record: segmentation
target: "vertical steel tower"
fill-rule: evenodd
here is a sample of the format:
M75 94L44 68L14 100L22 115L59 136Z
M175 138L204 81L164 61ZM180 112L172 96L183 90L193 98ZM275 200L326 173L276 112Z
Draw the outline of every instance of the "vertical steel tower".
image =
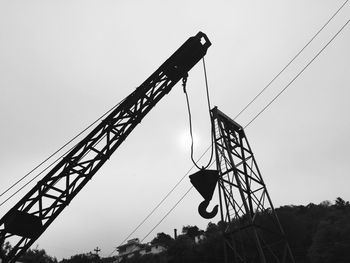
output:
M219 172L219 178L218 182L219 188L220 205L221 219L224 224L225 262L264 263L280 262L287 263L294 263L293 257L282 228L275 211L269 195L244 131L243 127L231 119L215 107L211 112L214 132L214 141L215 147L217 168Z

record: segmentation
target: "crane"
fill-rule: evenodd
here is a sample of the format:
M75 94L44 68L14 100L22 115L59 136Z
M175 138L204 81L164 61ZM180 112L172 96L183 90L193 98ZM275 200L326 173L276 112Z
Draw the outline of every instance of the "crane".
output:
M128 136L147 114L173 87L178 81L188 76L188 72L204 57L211 43L207 36L203 32L199 32L191 37L178 49L149 77L104 118L92 131L73 148L26 194L0 219L0 245L11 241L11 250L5 255L0 255L2 263L14 263L36 241L87 183L125 140Z

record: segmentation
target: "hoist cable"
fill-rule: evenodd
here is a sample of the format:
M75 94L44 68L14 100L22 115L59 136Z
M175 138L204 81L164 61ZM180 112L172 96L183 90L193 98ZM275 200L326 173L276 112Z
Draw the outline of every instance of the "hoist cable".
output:
M211 105L210 100L209 89L207 73L205 61L205 60L204 56L202 59L203 65L204 75L205 79L206 91L207 98L208 110L210 120L211 132L211 155L208 164L206 168L208 168L208 167L212 161L213 157L214 149L214 126L212 120Z
M211 129L210 135L211 139L211 153L210 158L207 165L202 167L199 166L194 159L194 149L193 151L194 145L193 131L192 122L192 117L189 98L186 87L187 87L187 76L184 76L182 86L183 84L183 90L185 94L186 101L188 114L189 123L189 127L191 142L191 159L194 165L199 169L207 169L211 162L213 157L213 147L214 139L212 118L211 113L211 109L209 91L209 87L208 83L206 67L204 58L203 56L202 63L203 61L203 66L205 82L206 93L208 109L209 116Z
M266 105L263 109L258 112L259 113L252 118L244 127L244 129L247 127L259 116L279 97L298 77L310 66L313 62L329 45L341 32L349 23L350 22L350 18L337 32L326 44L307 64L304 67L285 87Z
M346 0L330 18L304 46L286 65L267 85L244 107L233 119L235 120L236 119L253 103L266 89L268 89L273 82L290 66L290 64L294 62L295 60L310 44L323 30L334 18L341 10L347 3L350 0Z
M124 100L121 101L106 112L96 120L80 132L66 143L35 167L12 185L0 194L0 198L8 192L25 179L49 160L56 155L63 149L93 126L94 125L103 118L109 113L121 104ZM76 145L72 147L67 151L55 160L42 171L38 174L35 176L13 194L0 204L0 206L1 206L9 200L29 184L33 181L45 171L56 163L63 157L73 149Z
M183 89L185 94L187 107L189 123L189 128L191 141L190 154L191 160L194 165L199 169L201 169L198 165L194 159L193 153L194 141L193 136L192 119L190 105L189 98L186 89L186 83L187 79L184 78L183 81Z

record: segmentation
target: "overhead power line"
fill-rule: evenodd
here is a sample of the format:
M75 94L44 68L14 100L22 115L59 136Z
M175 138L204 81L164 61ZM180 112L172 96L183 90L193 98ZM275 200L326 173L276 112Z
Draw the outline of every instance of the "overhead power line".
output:
M193 165L185 174L173 187L162 199L152 210L134 229L120 244L120 246L126 242L144 223L151 217L154 213L164 202L178 186L190 172L195 166ZM111 252L110 257L116 250L116 249ZM199 158L201 159L204 155L206 152Z
M275 76L259 93L234 117L234 120L238 118L257 98L270 87L273 82L293 63L299 56L311 43L324 29L334 18L343 8L346 5L349 0L346 0L337 10L328 20L314 35L303 47L282 69L282 70L278 72Z
M245 128L249 126L252 122L256 120L256 118L260 116L277 98L297 79L314 61L329 45L342 31L349 23L350 22L350 18L340 29L326 44L307 64L305 66L286 86L266 105L262 110L258 112L259 113L252 118L244 127Z
M120 104L121 104L123 100L122 101L115 105L96 120L76 135L57 150L44 160L36 166L30 171L5 190L0 194L0 197L4 196L7 193L17 185L41 167L60 152L66 147L74 141L99 121L114 109ZM56 159L39 173L36 175L16 191L6 199L2 202L0 203L0 207L3 205L17 194L33 181L46 171L56 163L75 147L75 145L68 150Z
M193 187L192 185L173 206L161 219L149 232L145 235L141 241L142 242L159 226L168 215L172 212L185 197L192 189Z

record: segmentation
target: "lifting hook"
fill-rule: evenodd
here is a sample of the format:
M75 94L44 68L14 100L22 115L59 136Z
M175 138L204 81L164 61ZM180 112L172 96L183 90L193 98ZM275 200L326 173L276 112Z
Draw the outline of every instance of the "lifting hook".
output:
M218 212L218 205L215 205L211 212L209 212L206 210L209 204L210 200L205 200L201 202L198 207L198 211L201 216L206 219L210 219L215 217Z
M201 216L206 219L210 219L215 217L217 215L218 211L218 205L215 205L211 212L207 211L210 201L211 200L217 183L219 178L219 174L217 170L211 170L201 169L201 170L189 176L192 184L202 196L205 200L201 202L198 207L198 211Z

